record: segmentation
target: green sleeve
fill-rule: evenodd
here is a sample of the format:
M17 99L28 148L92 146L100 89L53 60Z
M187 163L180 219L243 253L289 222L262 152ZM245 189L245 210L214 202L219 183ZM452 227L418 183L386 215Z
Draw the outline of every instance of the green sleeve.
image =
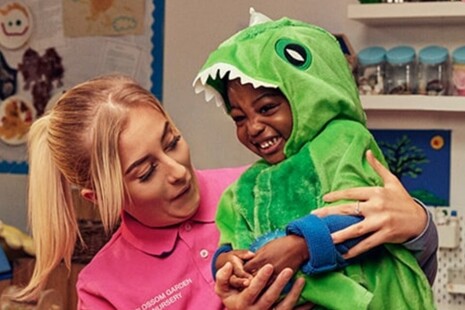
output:
M385 165L385 162L382 153L370 132L362 125L356 122L351 121L339 120L331 123L322 131L320 135L311 142L311 155L314 160L315 167L320 178L321 186L321 192L323 195L329 192L344 189L366 186L382 186L382 180L370 165L366 159L366 150L371 149L376 157Z
M231 245L233 249L243 249L247 247L247 245L251 243L250 230L245 220L235 206L235 193L236 183L234 183L221 196L216 216L216 223L220 233L220 245L229 244Z

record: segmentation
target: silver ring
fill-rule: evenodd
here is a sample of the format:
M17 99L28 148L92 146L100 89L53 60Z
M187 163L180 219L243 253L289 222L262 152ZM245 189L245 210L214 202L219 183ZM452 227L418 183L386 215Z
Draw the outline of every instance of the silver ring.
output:
M356 215L360 215L361 213L360 206L360 202L358 199L355 207L355 213Z

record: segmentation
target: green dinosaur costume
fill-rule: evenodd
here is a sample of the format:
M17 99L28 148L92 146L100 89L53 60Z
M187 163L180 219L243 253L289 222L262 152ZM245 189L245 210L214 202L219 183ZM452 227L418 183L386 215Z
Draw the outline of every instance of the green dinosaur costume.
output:
M248 248L259 237L271 231L284 228L291 221L309 214L312 210L325 206L321 196L331 191L354 187L382 185L382 181L365 159L365 151L370 148L377 158L382 158L381 152L365 124L365 115L360 103L357 89L347 62L336 39L324 29L298 21L285 18L276 21L269 21L248 27L224 42L211 54L194 82L196 92L205 91L207 100L214 98L219 105L223 104L229 112L224 79L240 78L242 83L251 83L256 87L261 86L279 88L290 102L293 118L293 131L284 148L286 160L272 166L263 160L259 160L244 173L239 180L228 188L221 199L217 215L217 221L221 234L220 244L231 244L234 249ZM424 274L409 251L398 245L385 245L374 250L342 270L306 277L307 283L301 297L327 309L434 309L432 290Z

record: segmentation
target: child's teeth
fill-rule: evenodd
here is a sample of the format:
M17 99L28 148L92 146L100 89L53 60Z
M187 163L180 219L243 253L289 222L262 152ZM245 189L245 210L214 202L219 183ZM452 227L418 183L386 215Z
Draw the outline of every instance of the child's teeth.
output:
M276 143L277 139L278 138L274 138L270 140L262 143L260 144L260 148L265 149L270 147Z

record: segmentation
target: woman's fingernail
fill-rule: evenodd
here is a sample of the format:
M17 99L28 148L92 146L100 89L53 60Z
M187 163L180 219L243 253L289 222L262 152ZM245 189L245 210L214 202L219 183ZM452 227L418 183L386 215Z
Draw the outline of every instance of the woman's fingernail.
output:
M270 264L268 264L264 266L265 270L264 270L267 275L269 275L273 273L273 266Z

